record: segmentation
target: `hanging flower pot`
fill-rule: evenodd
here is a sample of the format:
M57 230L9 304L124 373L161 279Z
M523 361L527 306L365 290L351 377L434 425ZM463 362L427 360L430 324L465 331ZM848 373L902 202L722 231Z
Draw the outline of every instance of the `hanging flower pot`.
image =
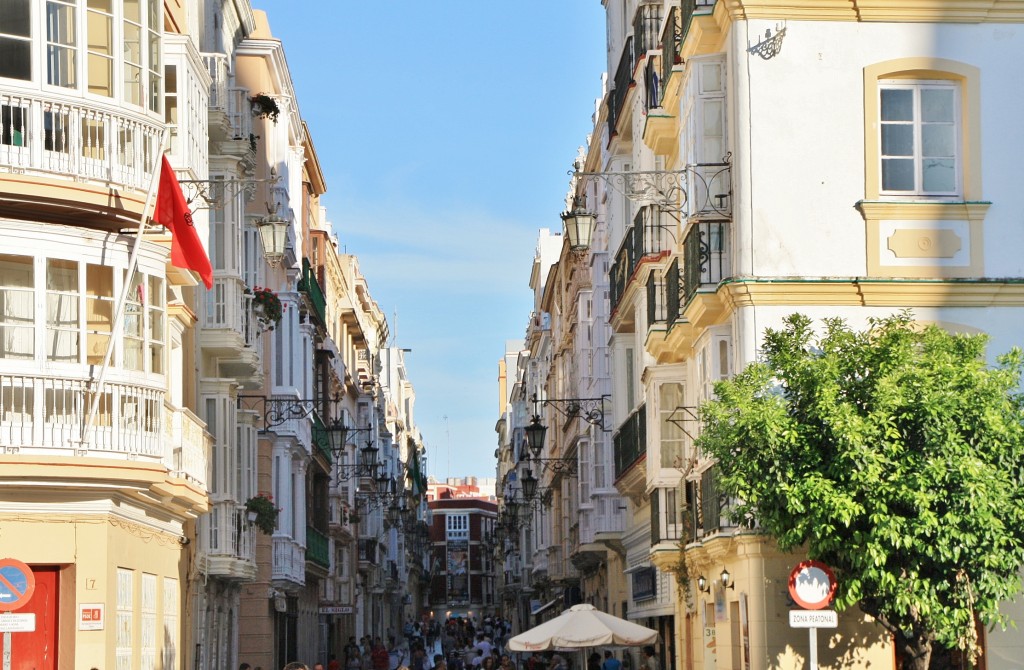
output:
M280 109L275 100L265 93L259 93L250 98L251 109L254 116L258 118L269 119L276 124L280 113Z
M245 293L254 297L251 302L253 313L262 330L273 330L283 316L284 307L278 295L268 288L256 287L250 289L246 286Z
M276 528L277 520L280 509L273 504L272 497L268 494L261 493L245 501L245 506L252 519L252 523L264 533L271 536Z

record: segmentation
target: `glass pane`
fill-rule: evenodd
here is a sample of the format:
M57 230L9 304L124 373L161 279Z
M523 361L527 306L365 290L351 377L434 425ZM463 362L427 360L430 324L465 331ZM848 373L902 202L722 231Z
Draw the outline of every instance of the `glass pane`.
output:
M142 79L141 68L126 63L124 67L125 78L124 87L124 98L127 103L142 106Z
M126 338L124 342L124 367L127 369L140 371L143 370L143 358L142 354L143 348L143 344L141 340L130 339Z
M78 316L79 308L78 297L70 295L51 294L47 296L47 323L51 326L59 326L75 328L78 324Z
M0 36L0 77L23 80L31 80L31 45L29 41Z
M164 372L163 357L164 347L157 345L151 345L150 350L150 372L157 374L163 374Z
M47 84L71 88L77 87L76 70L76 52L70 48L55 46L49 46L47 52Z
M886 191L913 191L915 182L914 177L914 161L911 159L882 159L882 188Z
M34 332L33 328L23 327L0 326L0 358L13 359L34 359Z
M88 50L94 53L113 56L112 39L112 21L110 17L105 15L94 12L89 12L87 16Z
M141 29L136 25L126 22L124 25L124 59L130 63L141 64Z
M148 301L151 306L158 307L164 306L165 298L162 279L158 277L150 276L148 280L149 292Z
M78 292L78 264L73 261L51 259L47 261L47 290L51 291L74 292Z
M0 0L0 33L10 35L25 37L30 37L30 0Z
M47 32L47 38L49 42L66 46L75 46L75 10L73 6L64 5L48 1L46 10Z
M936 193L950 193L956 190L955 160L950 159L924 159L923 164L923 188L925 192Z
M47 334L47 359L53 361L77 362L79 357L78 351L79 343L79 332L72 330L50 330Z
M93 9L110 13L112 10L112 0L88 0L87 5L90 9Z
M112 85L113 75L113 63L112 59L90 53L87 60L88 66L88 72L89 92L94 94L108 97L112 97L113 93Z
M86 271L86 294L90 296L99 296L113 298L113 273L112 268L104 266L89 264Z
M954 126L947 124L927 124L922 126L922 156L927 157L956 157Z
M914 152L913 139L913 126L909 124L882 124L882 156L912 156Z
M881 91L881 117L882 121L909 121L913 120L913 91L906 89L887 89L883 88Z
M0 254L0 286L8 288L25 288L30 289L34 288L33 271L33 258L26 256Z
M933 122L938 121L951 122L955 121L955 102L954 91L949 88L923 88L921 92L921 117L923 122Z
M126 20L133 21L137 23L141 23L140 0L124 0L123 9L124 17Z

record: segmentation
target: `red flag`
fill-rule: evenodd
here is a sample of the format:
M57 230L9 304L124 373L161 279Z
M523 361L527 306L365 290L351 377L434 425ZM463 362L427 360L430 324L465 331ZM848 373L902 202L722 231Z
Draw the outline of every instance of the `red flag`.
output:
M152 220L168 228L172 236L171 255L171 264L179 268L192 270L198 273L207 289L212 288L213 280L211 264L193 222L192 216L177 178L165 154L162 160L160 180Z

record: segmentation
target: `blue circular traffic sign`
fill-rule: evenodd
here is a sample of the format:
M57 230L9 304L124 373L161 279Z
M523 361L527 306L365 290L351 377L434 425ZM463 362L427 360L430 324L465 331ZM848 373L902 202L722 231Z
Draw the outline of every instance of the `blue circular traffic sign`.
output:
M21 561L11 558L0 559L0 611L10 611L18 609L27 604L32 597L35 587L35 577L30 567Z

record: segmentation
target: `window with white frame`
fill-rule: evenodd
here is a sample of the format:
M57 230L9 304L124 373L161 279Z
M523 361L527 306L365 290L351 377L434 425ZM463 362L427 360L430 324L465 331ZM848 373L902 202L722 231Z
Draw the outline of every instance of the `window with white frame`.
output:
M140 619L140 669L145 670L155 670L157 666L157 578L155 574L142 573L141 578Z
M163 668L172 668L176 667L178 640L178 616L179 594L179 582L176 578L163 577L163 597L162 601L163 615L163 632L162 636L163 642L162 648Z
M955 196L960 195L960 82L946 80L922 81L900 80L884 80L879 83L879 118L881 174L881 193L891 195Z
M448 514L446 517L446 539L450 540L455 539L469 539L469 515L464 513L462 514Z
M660 464L662 468L680 468L684 458L684 434L680 422L682 418L676 410L684 405L683 385L679 383L664 383L659 386L658 392L660 435Z
M0 359L43 360L56 363L101 365L110 340L116 305L116 285L129 281L125 270L115 274L115 268L56 258L40 258L0 253ZM165 374L166 316L164 279L157 276L134 272L126 297L120 344L110 362L112 366L135 371Z
M129 569L117 568L117 577L116 606L115 623L116 629L115 638L116 670L132 670L133 663L134 615L134 571Z

